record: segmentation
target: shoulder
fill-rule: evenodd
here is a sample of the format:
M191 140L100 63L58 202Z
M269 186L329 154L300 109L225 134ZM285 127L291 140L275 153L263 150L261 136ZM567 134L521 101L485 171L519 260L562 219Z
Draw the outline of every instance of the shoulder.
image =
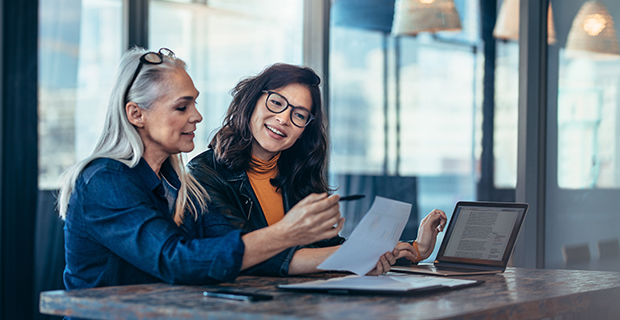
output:
M238 176L245 172L236 172L229 169L225 164L218 162L215 156L213 149L209 149L195 157L189 162L187 166L190 173L197 179L206 178L205 176L218 176L225 180Z
M112 192L116 190L139 189L153 189L155 182L148 182L152 180L160 181L145 162L141 162L133 168L120 161L108 158L98 158L90 162L82 171L76 181L76 189L94 190L99 190L99 192Z
M215 159L214 150L212 149L208 149L195 157L187 164L188 168L193 169L198 169L202 167L207 167L214 168L215 166Z
M130 167L120 161L108 158L98 158L93 160L87 165L85 167L80 175L81 179L87 182L93 178L101 175L108 174L126 174L131 171Z
M146 163L141 161L139 164L132 168L120 161L106 158L102 158L91 161L82 172L78 178L73 192L78 202L89 208L88 214L98 214L112 208L137 208L148 202L152 202L153 192L161 183L157 176Z
M209 149L195 157L187 164L187 171L204 187L206 188L210 195L212 191L209 187L212 186L216 186L224 183L225 179L220 176L217 168L223 167L216 164L213 150Z

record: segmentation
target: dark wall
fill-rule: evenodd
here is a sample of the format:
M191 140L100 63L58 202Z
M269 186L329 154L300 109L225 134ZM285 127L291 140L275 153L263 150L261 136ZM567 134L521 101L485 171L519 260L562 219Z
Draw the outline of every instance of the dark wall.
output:
M64 223L59 217L56 205L56 199L57 191L45 190L39 190L38 196L36 216L34 254L34 297L35 303L38 303L39 292L51 290L65 290L62 277L65 264L64 255L64 236L63 229ZM40 320L62 319L62 317L51 316L40 314L37 306L32 310L33 314L33 319Z
M37 64L38 0L23 0L19 1L3 0L1 4L1 35L0 50L1 54L0 133L1 160L0 167L0 318L6 320L32 318L36 302L34 296L33 276L34 256L34 226L37 198L38 163L37 158Z

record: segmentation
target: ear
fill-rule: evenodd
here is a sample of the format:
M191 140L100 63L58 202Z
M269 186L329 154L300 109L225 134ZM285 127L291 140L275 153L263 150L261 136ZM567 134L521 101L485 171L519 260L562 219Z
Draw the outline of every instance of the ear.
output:
M128 102L125 107L128 120L131 124L139 128L145 127L144 126L144 115L143 111L136 103L132 102Z

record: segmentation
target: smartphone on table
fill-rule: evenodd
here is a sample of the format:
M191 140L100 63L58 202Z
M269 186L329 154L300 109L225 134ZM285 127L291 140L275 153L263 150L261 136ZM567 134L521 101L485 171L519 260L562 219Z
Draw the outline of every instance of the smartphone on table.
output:
M203 292L203 297L225 299L241 301L247 301L251 302L272 300L274 296L263 294L253 293L237 291L227 290L208 290Z

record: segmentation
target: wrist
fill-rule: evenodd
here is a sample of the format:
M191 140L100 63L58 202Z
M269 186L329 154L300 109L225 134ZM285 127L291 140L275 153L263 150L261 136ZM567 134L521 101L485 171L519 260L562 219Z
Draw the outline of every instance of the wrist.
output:
M429 257L431 255L434 248L434 243L426 243L416 240L417 245L418 243L418 248L423 258L425 259Z
M279 222L265 228L265 230L269 232L269 237L275 242L282 245L286 248L292 247L298 245L290 240L293 238L289 236L288 229Z
M425 259L420 252L419 248L418 243L416 240L412 240L407 242L410 244L411 244L416 252L416 259L412 262L416 263Z

